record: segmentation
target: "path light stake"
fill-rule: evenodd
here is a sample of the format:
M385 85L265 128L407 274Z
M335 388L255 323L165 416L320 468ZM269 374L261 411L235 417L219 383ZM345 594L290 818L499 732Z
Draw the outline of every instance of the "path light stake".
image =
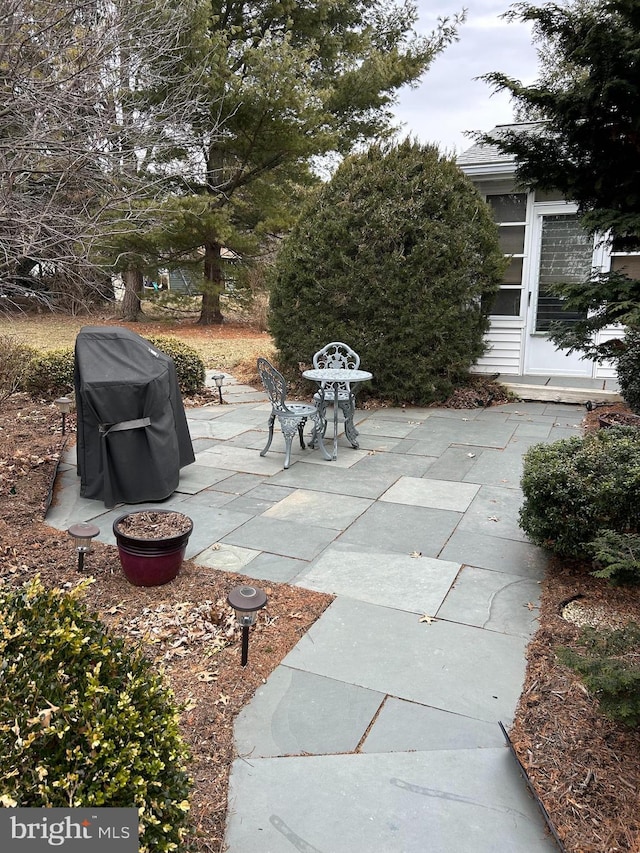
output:
M65 435L66 431L66 415L70 412L72 404L72 400L65 396L55 399L54 403L57 407L61 413L62 419L62 435Z
M267 604L267 595L263 590L251 586L245 585L233 589L228 595L227 602L235 610L237 622L242 626L242 642L241 665L246 666L248 658L249 627L256 623L258 611Z
M212 375L213 380L218 389L219 399L219 403L223 405L222 392L222 386L224 378L224 374L217 373Z
M69 535L73 538L75 548L78 554L78 566L77 571L82 572L84 568L84 558L85 554L91 552L92 548L91 540L100 533L100 529L95 525L88 523L77 523L68 528Z

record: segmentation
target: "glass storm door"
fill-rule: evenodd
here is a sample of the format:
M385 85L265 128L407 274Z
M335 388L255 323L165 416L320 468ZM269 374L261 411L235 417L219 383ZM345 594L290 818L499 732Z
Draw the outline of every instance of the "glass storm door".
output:
M580 225L576 214L566 212L566 205L556 211L551 208L535 216L532 258L529 283L525 351L525 373L588 377L592 375L593 365L591 361L582 359L575 353L567 355L566 351L558 351L547 335L551 321L562 319L577 320L581 315L568 313L562 310L562 300L550 294L549 287L555 282L578 282L586 279L592 270L594 249L593 238L586 234Z

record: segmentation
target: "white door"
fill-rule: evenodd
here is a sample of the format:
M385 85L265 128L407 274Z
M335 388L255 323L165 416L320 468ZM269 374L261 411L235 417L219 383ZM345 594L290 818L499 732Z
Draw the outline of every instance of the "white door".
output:
M593 266L594 256L594 240L581 229L574 206L563 203L556 205L545 204L543 209L534 209L534 216L531 261L529 268L524 366L524 374L591 377L593 373L593 361L583 359L576 353L568 355L566 351L556 349L547 334L551 320L579 318L561 310L562 300L549 294L548 289L553 282L582 281L588 277Z

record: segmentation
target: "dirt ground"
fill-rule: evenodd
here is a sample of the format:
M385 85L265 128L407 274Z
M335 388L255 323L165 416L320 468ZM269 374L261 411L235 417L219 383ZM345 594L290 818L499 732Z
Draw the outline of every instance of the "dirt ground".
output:
M186 562L177 579L162 587L134 588L122 575L116 549L98 543L85 562L86 573L95 578L87 594L87 604L114 630L146 645L148 655L165 668L168 681L183 706L183 732L193 752L192 839L197 851L222 851L229 765L234 758L232 720L257 688L332 600L330 596L278 584L263 584L269 601L251 635L248 667L240 667L239 635L225 598L232 587L249 579ZM588 575L588 566L556 562L543 582L538 631L529 647L526 682L510 736L530 779L568 853L640 852L640 731L631 731L603 717L576 675L556 662L556 647L575 643L580 627L562 616L567 602L574 598L588 605L587 612L617 622L640 621L640 598L636 588L614 588ZM0 422L0 582L17 586L38 572L46 584L72 587L78 580L77 564L70 537L43 524L57 462L64 443L75 441L73 416L69 417L67 437L62 438L60 417L54 406L18 395L3 403ZM477 403L477 388L451 404ZM590 429L599 409L587 417Z

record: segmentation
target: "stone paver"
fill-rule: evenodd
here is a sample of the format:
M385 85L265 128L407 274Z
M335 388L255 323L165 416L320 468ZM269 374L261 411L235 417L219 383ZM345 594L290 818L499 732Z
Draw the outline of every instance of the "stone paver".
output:
M309 756L291 758L237 759L232 768L229 796L230 814L226 840L230 853L247 853L255 848L269 853L353 853L360 850L375 853L452 853L458 851L485 853L550 853L557 848L545 833L533 799L523 789L523 783L508 751L503 748L355 755Z
M314 562L295 579L296 585L311 589L347 596L358 600L422 614L435 614L460 570L460 564L423 557L413 557L393 553L348 551L337 543L326 549Z

